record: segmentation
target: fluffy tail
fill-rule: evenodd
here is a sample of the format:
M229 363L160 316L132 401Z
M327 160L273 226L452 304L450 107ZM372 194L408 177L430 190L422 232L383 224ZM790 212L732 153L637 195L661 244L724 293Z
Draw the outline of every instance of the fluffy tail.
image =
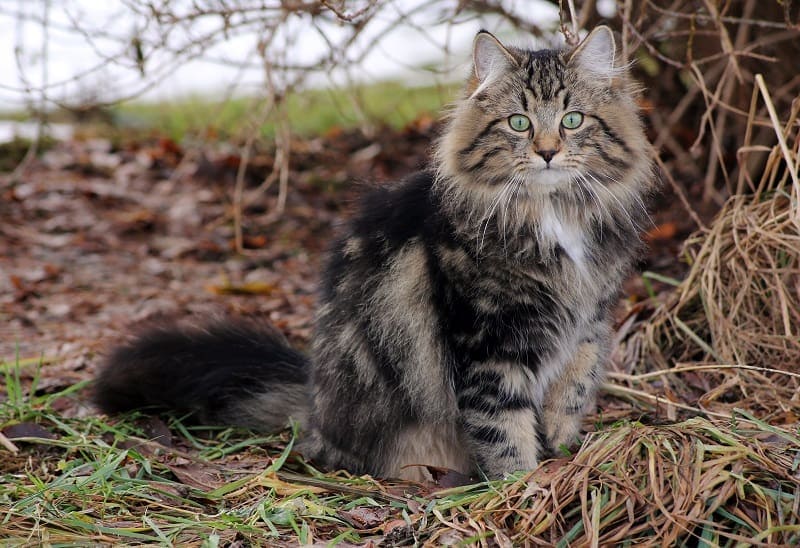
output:
M198 423L237 425L264 431L273 431L284 427L291 418L305 424L310 404L308 385L309 368L307 358L290 347L282 335L270 326L242 320L220 320L203 328L180 326L155 327L137 336L134 340L115 349L104 364L96 380L94 400L104 412L113 413L136 409L164 411L191 416Z

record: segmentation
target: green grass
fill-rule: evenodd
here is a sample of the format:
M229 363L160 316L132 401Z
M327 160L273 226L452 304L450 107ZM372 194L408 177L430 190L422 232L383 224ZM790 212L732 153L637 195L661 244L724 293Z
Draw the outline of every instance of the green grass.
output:
M23 110L4 109L0 108L0 120L5 120L21 122L30 119L30 114Z
M336 127L343 128L353 127L364 121L379 124L384 123L396 128L401 127L425 113L436 115L443 106L454 99L457 92L456 86L432 86L408 88L398 82L384 82L351 90L324 89L306 91L289 95L281 107L285 110L292 132L302 136L318 135ZM178 141L185 136L214 134L222 139L236 137L253 122L264 103L262 99L250 97L233 98L225 102L200 96L193 96L176 101L124 103L114 108L112 115L118 125L160 130ZM263 136L269 137L275 134L274 117L268 117L261 129Z
M168 545L218 546L239 539L259 546L275 542L306 543L316 541L357 543L376 535L378 522L360 530L343 519L342 512L390 508L385 517L403 520L413 513L409 505L422 506L429 502L413 495L414 488L409 485L409 498L385 492L384 487L371 479L322 474L293 453L293 432L254 437L252 433L230 428L204 429L191 428L174 419L168 425L177 442L166 446L151 440L146 428L150 419L134 414L112 420L97 416L66 418L53 408L56 401L64 409L64 399L85 400L84 382L52 394L36 396L39 372L23 383L21 362L2 365L6 389L0 408L0 429L27 424L32 436L12 440L19 450L16 454L0 447L0 545L44 544L69 546L102 543L150 543ZM448 497L441 508L449 507Z

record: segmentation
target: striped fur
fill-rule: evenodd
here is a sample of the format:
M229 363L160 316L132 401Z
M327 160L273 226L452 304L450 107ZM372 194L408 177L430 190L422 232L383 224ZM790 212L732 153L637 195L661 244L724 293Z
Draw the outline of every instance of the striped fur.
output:
M613 34L600 26L575 51L531 51L504 47L488 32L476 37L474 71L437 145L433 169L365 195L357 214L333 248L322 280L311 359L305 377L296 374L284 383L274 380L283 366L267 352L263 359L265 384L235 374L238 362L231 357L228 394L239 390L235 403L201 411L203 418L231 420L231 408L249 425L260 415L266 428L293 415L304 423L301 450L324 466L380 476L426 477L422 464L449 467L468 474L480 472L491 477L536 466L541 457L575 441L584 411L592 404L610 348L610 312L622 282L640 252L639 228L646 216L643 203L653 188L649 150L635 102L635 89L615 60ZM127 357L140 341L114 357L101 374L102 403L113 410L114 392L137 381ZM514 114L525 114L533 126L527 132L513 130L508 119ZM572 130L560 124L565 112L582 112L583 124ZM282 389L294 396L295 404L275 407ZM266 330L251 338L278 342ZM149 382L150 400L163 407L170 403L154 396ZM139 364L138 378L146 378L149 370Z

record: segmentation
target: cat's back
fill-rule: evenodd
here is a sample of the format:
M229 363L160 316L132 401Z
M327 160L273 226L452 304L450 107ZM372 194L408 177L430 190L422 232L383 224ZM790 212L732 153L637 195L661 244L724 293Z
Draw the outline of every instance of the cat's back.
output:
M368 289L381 273L391 269L401 256L408 253L410 247L419 248L438 228L438 213L433 189L435 176L431 171L420 171L398 182L385 183L370 189L361 196L355 213L331 248L323 281L321 298L325 301L334 299L348 277L358 282L361 289Z

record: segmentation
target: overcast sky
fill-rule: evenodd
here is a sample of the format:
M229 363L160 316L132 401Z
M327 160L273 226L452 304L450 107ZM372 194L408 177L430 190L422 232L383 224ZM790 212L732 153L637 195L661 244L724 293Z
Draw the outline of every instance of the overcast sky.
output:
M83 96L119 97L141 89L143 80L134 63L133 48L128 45L138 22L121 0L50 0L49 27L45 63L42 21L47 0L0 0L0 110L18 108L24 104L26 87L39 88L45 77L49 84L48 95L54 99L72 101ZM460 25L450 26L437 21L444 8L452 8L453 2L443 2L438 6L415 13L410 20L421 28L414 30L413 25L387 30L391 22L396 19L397 11L386 10L368 26L355 48L356 53L361 48L368 53L362 66L353 73L367 81L396 76L422 78L424 73L416 68L431 63L446 67L455 77L460 77L466 69L472 37L483 25L506 36L503 26L495 20L472 20ZM233 81L240 82L239 93L245 93L264 82L261 69L241 70L233 66L247 60L258 61L252 55L257 36L252 34L232 37L211 52L216 62L196 60L158 74L158 85L143 93L144 99L167 98L189 94L219 94ZM287 48L287 60L296 63L310 63L327 49L319 34L309 29L307 21L295 19L285 28L293 44ZM554 6L541 0L507 0L505 4L523 19L541 24L558 20ZM389 6L396 6L408 13L423 4L423 0L398 0ZM165 60L156 56L144 67L157 73L158 66ZM325 86L332 75L320 75L313 84ZM443 59L443 44L449 44L453 55L447 60ZM326 31L335 37L342 31L334 25ZM86 30L86 37L75 31L76 26ZM179 32L172 37L177 41L186 37ZM104 56L112 61L100 69ZM181 5L181 0L172 0L172 5Z

